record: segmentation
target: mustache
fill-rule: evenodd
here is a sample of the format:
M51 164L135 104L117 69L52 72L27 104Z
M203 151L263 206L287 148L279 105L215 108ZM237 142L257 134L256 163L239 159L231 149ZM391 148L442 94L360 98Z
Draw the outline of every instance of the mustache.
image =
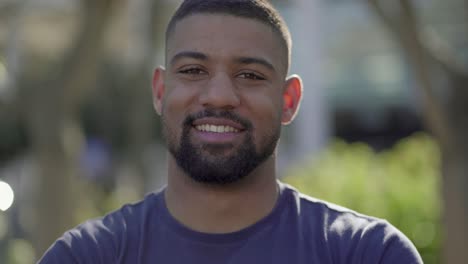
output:
M245 118L244 118L233 112L232 111L222 110L205 109L199 112L192 114L188 115L185 119L183 123L184 127L186 127L191 126L194 121L198 119L210 117L227 119L238 123L242 125L246 130L250 130L253 126L251 122Z

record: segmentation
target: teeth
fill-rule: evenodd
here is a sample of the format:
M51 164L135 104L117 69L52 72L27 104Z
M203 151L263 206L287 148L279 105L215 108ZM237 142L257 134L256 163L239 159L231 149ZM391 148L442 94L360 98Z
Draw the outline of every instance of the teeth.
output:
M238 133L239 131L239 130L230 126L218 126L214 125L204 124L205 125L200 125L196 126L196 129L200 131L206 132L223 133Z

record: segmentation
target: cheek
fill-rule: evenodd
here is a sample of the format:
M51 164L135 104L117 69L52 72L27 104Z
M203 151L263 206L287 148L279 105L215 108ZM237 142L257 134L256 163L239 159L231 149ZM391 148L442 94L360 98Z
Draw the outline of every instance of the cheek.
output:
M186 107L184 102L187 101L181 96L177 95L176 91L173 93L168 93L163 101L162 110L163 131L165 138L169 140L170 144L178 145L179 140L182 135L183 128L183 124L186 116L187 116L186 111L187 107Z
M166 94L163 100L162 111L163 117L168 127L170 133L180 134L185 117L188 115L191 103L193 99L193 95L185 89L177 88L168 89Z
M277 127L277 126L281 125L282 103L282 99L280 95L276 94L268 93L252 93L246 97L246 105L248 105L249 111L249 118L253 123L255 131L256 130L263 134L269 132L264 130L270 130Z

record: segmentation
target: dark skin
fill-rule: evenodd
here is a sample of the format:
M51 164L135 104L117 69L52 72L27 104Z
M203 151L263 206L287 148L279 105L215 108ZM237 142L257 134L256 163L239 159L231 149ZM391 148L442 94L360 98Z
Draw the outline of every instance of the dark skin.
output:
M265 147L269 133L292 121L299 106L302 93L302 85L299 76L286 77L287 71L287 58L277 54L286 54L278 36L269 26L255 20L226 15L210 14L196 14L188 17L178 22L173 32L167 41L167 61L166 70L161 67L155 70L153 81L153 97L155 110L166 119L165 129L169 142L176 146L180 143L183 122L186 116L207 108L231 111L252 123L253 127L251 134L256 151L260 151ZM178 166L173 156L169 155L168 185L165 194L166 204L170 212L179 222L196 231L208 233L225 233L237 231L249 226L263 218L274 208L278 195L276 176L276 156L273 152L267 159L241 180L223 185L201 183L194 180ZM206 160L219 162L235 154L248 133L243 127L221 118L206 118L197 121L190 131L190 140L197 146L219 146L215 148L204 147L201 153ZM199 130L203 126L223 129L217 133Z

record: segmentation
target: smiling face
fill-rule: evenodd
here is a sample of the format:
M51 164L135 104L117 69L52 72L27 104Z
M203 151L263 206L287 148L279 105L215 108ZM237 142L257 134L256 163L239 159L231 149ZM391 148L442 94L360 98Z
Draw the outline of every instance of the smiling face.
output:
M164 133L170 152L180 168L187 174L197 181L218 184L234 182L247 175L267 159L272 157L280 135L281 123L287 123L291 121L298 105L301 92L300 80L296 78L285 80L287 68L287 52L275 32L267 25L252 19L241 18L228 15L196 14L179 21L167 42L167 63L165 72L161 69L156 70L153 85L155 107L162 116Z

